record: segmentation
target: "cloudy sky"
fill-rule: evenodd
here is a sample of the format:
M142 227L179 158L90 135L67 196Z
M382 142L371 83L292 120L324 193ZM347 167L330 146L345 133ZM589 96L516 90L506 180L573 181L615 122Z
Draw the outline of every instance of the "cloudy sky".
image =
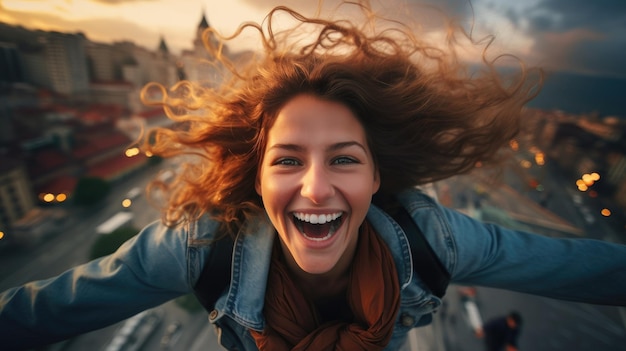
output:
M538 64L549 69L557 69L592 75L598 75L626 79L626 0L474 0L470 3L466 0L430 0L446 8L446 13L456 19L468 29L473 22L475 33L495 33L497 47L520 56L532 64ZM91 40L101 42L129 40L147 48L156 48L161 34L165 39L171 50L175 52L191 47L196 28L204 11L210 24L223 34L231 34L241 22L250 21L261 22L270 8L276 5L290 5L305 12L310 11L302 6L315 7L312 1L282 0L0 0L0 22L19 24L27 28L73 32L82 31ZM384 7L389 13L420 18L412 4L429 0L372 0L375 5ZM330 6L335 0L326 0L326 5Z

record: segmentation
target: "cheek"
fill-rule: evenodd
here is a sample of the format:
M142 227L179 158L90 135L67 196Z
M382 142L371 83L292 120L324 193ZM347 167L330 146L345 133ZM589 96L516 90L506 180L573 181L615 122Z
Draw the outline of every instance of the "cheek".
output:
M281 182L276 179L276 177L266 176L262 175L257 179L255 187L257 192L261 197L266 210L270 215L282 210L281 208L285 206L288 198L289 189L285 186L281 186Z
M357 197L362 199L369 198L377 191L378 187L378 183L375 178L371 177L363 176L358 177L348 177L342 181L343 183L342 188L353 195L353 197Z
M373 194L377 189L376 184L372 178L353 178L344 183L342 194L347 198L347 200L354 211L360 214L358 217L364 216L364 214L368 211Z

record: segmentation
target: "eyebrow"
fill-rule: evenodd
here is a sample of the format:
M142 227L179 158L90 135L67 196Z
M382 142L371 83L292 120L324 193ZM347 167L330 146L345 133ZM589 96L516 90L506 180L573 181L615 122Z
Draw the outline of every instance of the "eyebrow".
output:
M356 146L360 148L367 153L366 149L361 143L354 141L348 141L344 142L341 142L330 145L327 149L327 151L335 151L347 148L352 146ZM299 152L304 151L305 148L300 145L296 144L286 144L278 143L280 144L275 144L271 146L268 150L269 151L273 149L279 149Z

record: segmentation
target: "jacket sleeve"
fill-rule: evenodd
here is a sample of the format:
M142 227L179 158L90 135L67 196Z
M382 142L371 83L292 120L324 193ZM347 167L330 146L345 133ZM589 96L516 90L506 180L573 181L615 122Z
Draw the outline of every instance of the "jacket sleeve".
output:
M189 254L187 244L188 233L184 227L169 229L156 222L145 228L137 235L121 246L115 253L73 268L53 278L32 282L8 290L0 294L0 342L3 350L24 349L48 344L116 323L142 311L161 304L191 291L190 277L187 260Z
M565 300L598 304L617 305L626 305L626 245L585 238L554 238L522 231L512 230L498 225L480 222L453 210L441 208L445 230L449 231L448 244L448 261L453 282L499 288Z

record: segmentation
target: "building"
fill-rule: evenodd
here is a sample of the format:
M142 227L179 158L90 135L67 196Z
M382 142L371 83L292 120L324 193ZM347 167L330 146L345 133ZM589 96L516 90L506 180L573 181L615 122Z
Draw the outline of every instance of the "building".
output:
M7 155L0 155L0 231L6 232L11 226L36 206L35 197L29 183L29 177L26 168L22 162Z
M24 82L25 78L22 64L17 46L13 43L4 42L0 42L0 83L9 83Z
M43 47L42 54L45 61L46 73L49 78L49 88L58 93L76 97L87 97L89 90L89 79L84 45L87 39L81 34L70 34L54 32L42 34L41 41Z
M180 60L180 66L184 74L186 79L204 86L213 87L218 85L223 79L224 72L221 66L215 65L215 53L210 50L217 50L220 44L216 36L210 30L210 26L204 14L203 14L199 23L196 29L196 34L193 43L193 47L187 50L183 50ZM230 56L228 46L224 45L221 50L223 55Z

